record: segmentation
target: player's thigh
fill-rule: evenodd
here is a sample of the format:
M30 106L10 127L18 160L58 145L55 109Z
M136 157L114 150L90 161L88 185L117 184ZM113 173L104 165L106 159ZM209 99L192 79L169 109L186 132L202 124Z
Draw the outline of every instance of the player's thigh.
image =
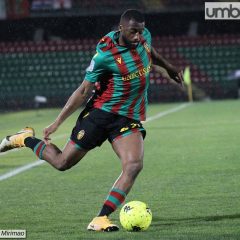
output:
M142 134L140 131L138 131L118 139L116 141L112 142L112 145L113 149L118 156L121 160L123 165L124 166L129 163L135 163L139 162L142 163L144 154L144 142Z
M81 149L80 149L74 144L70 141L68 141L64 148L60 157L63 163L68 166L72 166L79 162L86 154L88 151L89 150Z

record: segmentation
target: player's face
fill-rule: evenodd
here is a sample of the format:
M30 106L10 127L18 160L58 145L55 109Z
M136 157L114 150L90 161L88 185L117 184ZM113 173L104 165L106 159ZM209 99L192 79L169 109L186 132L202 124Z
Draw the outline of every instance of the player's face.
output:
M140 41L141 34L143 33L145 24L144 22L140 23L133 20L130 20L130 21L122 23L119 28L121 35L122 41L123 39L124 44L130 48L136 48Z

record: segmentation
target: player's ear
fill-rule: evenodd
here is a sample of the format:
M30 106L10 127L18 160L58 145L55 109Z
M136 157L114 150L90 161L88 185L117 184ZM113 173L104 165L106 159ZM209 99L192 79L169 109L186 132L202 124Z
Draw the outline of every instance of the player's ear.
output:
M121 32L123 28L123 27L120 23L119 28L120 33Z

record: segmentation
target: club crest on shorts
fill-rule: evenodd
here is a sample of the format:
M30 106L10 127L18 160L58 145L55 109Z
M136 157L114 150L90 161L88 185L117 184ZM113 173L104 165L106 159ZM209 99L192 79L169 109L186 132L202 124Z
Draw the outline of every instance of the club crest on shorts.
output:
M78 132L77 137L78 140L82 139L85 133L85 132L86 131L82 130Z

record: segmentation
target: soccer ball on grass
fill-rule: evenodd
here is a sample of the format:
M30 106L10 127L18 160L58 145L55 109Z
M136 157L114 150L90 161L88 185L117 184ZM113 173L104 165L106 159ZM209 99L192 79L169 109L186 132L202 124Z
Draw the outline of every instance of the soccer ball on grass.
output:
M149 207L144 203L140 201L132 201L130 202L125 204L122 208L120 212L120 222L124 229L128 231L142 231L147 230L151 223L152 219L152 213Z

